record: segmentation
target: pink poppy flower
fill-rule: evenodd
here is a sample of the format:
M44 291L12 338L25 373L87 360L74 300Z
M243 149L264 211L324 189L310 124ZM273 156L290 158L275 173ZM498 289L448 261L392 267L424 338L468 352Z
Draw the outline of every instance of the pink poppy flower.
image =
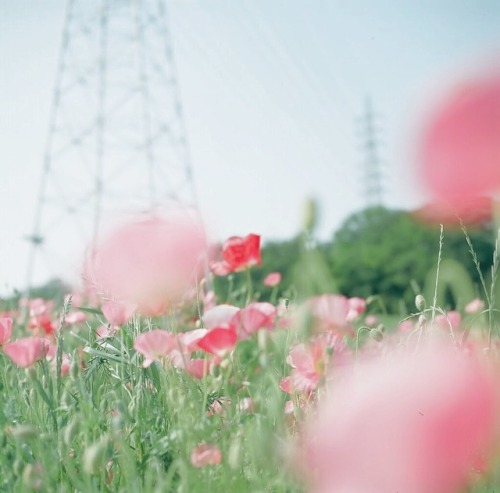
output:
M460 354L450 346L436 345L419 352L410 351L359 362L351 372L334 381L328 397L322 400L317 414L312 416L305 432L302 458L310 471L314 471L312 491L339 491L381 493L393 492L418 493L452 493L460 490L466 481L477 458L486 455L496 430L496 414L497 410L496 377L480 360L476 353Z
M419 156L423 179L437 202L455 210L458 215L468 212L483 195L489 195L498 191L500 187L500 142L498 138L500 131L500 70L471 78L455 88L434 112L423 134Z
M0 320L0 346L4 345L5 343L9 341L12 335L12 322L13 324L12 318L8 317L1 317Z
M292 368L289 382L282 382L281 388L288 393L292 392L312 392L317 388L321 380L326 376L329 360L329 351L336 352L334 360L339 359L339 363L344 357L345 347L339 338L333 337L331 338L320 335L311 340L307 345L302 343L291 349L286 361Z
M175 336L173 333L166 331L157 329L142 334L137 337L134 342L134 349L145 357L145 359L142 366L145 368L151 365L155 361L168 356L171 351L177 348L177 341Z
M176 334L175 336L176 340L176 347L169 352L168 357L174 367L185 370L192 356L193 352L200 350L198 343L208 332L206 329L202 328Z
M207 332L202 339L197 342L199 348L208 353L221 357L223 357L226 353L231 351L235 346L237 342L237 336L235 331L227 328L214 328Z
M188 354L199 349L198 342L207 334L208 330L204 328L196 329L189 331L177 334L177 348L184 353Z
M207 465L216 465L221 463L222 459L222 455L220 449L215 445L206 443L202 443L197 446L191 453L191 462L193 466L197 468L201 468Z
M214 291L211 290L206 292L206 293L203 297L203 304L205 311L206 311L215 307L216 305L216 296Z
M250 234L244 238L234 236L225 241L222 247L222 261L212 261L210 264L211 271L216 275L222 276L234 272L239 272L256 265L261 265L260 235Z
M201 379L205 377L210 371L213 366L219 363L218 359L213 360L211 359L195 358L187 361L183 368L188 374L194 378Z
M446 331L453 331L459 328L461 323L461 314L457 311L450 311L445 314L447 315L440 314L435 317L435 324L439 327Z
M101 309L108 322L112 325L120 326L126 324L133 316L137 307L136 305L132 304L123 303L112 301L108 301L102 305Z
M258 302L254 303L251 303L244 308L238 311L234 316L231 322L236 327L238 335L241 339L245 339L249 337L254 333L261 329L272 329L277 315L277 310L275 306L266 302Z
M156 315L166 312L171 306L180 302L187 291L194 286L201 267L201 259L205 253L205 236L200 223L184 215L171 215L163 217L153 216L124 225L95 247L87 259L84 275L86 281L94 290L100 294L125 303L137 305L139 312L145 315Z
M371 327L375 327L378 325L379 321L377 316L372 314L368 315L367 315L364 322L366 326Z
M281 273L277 272L272 272L266 276L263 282L264 285L270 287L274 287L280 284L282 278Z
M65 323L69 325L79 324L85 322L87 318L87 316L83 311L77 310L73 310L75 311L71 311L66 315L65 319Z
M356 320L361 314L365 312L366 308L366 302L364 299L357 297L353 297L348 299L349 306L349 310L346 319L350 321Z
M316 344L311 347L306 347L303 343L293 348L287 358L287 362L293 369L290 379L291 390L298 392L310 392L315 390L324 373L325 367L325 361L324 348Z
M223 261L216 261L212 260L209 264L210 271L215 275L218 276L225 276L231 273L232 271L231 267L227 262Z
M292 386L291 378L289 377L285 377L280 380L279 387L282 391L288 394L290 394L295 391L294 390Z
M96 329L96 338L99 339L104 339L114 337L115 334L120 330L120 326L100 326L100 327Z
M239 312L240 308L230 305L226 304L222 304L214 307L208 310L206 310L203 316L203 324L206 329L212 329L216 327L229 327L230 324L235 314Z
M53 334L56 329L56 325L49 313L43 313L36 316L30 318L28 325L28 328L38 335L49 336Z
M25 299L24 298L20 300L19 305L22 307L26 307L29 309L29 313L30 317L36 317L47 314L52 312L54 308L54 302L45 300L41 298L37 298Z
M26 368L32 366L37 361L42 359L47 355L48 349L48 344L44 339L37 337L24 337L16 340L4 346L3 348L8 357L18 366L22 368Z
M320 296L314 297L309 300L308 305L312 315L318 325L320 330L337 330L344 331L348 329L352 330L348 324L347 318L351 307L349 301L345 296L332 294L326 294Z

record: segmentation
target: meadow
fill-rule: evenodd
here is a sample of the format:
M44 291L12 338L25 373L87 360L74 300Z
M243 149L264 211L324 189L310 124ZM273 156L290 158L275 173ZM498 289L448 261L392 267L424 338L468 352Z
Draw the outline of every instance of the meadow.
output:
M499 335L495 291L498 275L498 238L491 262L491 276L486 280L478 266L480 296L453 307L438 307L443 230L435 252L435 283L432 295L418 293L413 306L404 317L382 314L376 299L327 292L308 297L282 284L280 272L268 272L261 285L252 283L251 271L262 264L260 235L254 233L229 238L216 250L207 247L203 225L197 216L171 211L140 216L123 224L90 248L82 267L82 288L55 300L27 297L3 305L0 320L0 490L11 492L156 492L417 493L492 492L500 487L498 456L500 442ZM499 187L500 77L483 77L449 96L431 120L421 146L422 173L435 197L434 218L456 216L471 221L480 196ZM303 264L303 278L318 276L317 266ZM472 259L477 263L474 247L463 226ZM214 291L214 277L220 288Z

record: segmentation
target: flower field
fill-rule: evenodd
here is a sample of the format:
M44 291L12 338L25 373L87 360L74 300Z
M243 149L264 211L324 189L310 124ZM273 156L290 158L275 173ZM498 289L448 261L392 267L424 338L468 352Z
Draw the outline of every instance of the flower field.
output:
M1 307L0 324L0 491L92 492L413 493L493 492L500 488L500 374L499 335L494 290L498 275L498 240L493 258L491 282L481 277L481 295L458 307L445 309L417 294L414 308L403 318L382 314L376 300L327 292L307 298L283 285L280 272L268 272L261 286L252 283L251 270L262 268L261 237L256 233L228 238L218 249L209 248L201 220L196 215L171 211L139 217L124 224L90 247L82 268L83 287L61 299L22 298ZM422 171L435 198L434 214L470 218L481 196L495 193L499 186L500 78L496 75L460 88L438 108L422 141ZM438 292L442 240L436 247L436 287ZM303 278L315 273L305 264ZM271 295L262 296L264 286Z

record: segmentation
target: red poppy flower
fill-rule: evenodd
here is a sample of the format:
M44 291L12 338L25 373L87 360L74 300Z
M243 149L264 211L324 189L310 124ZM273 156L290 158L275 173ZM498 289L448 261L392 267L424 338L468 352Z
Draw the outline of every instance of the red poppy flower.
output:
M239 272L256 265L261 265L260 236L255 234L250 234L244 238L234 236L225 241L222 248L222 254L223 260L220 262L215 261L210 264L211 271L216 275L222 276L234 272Z

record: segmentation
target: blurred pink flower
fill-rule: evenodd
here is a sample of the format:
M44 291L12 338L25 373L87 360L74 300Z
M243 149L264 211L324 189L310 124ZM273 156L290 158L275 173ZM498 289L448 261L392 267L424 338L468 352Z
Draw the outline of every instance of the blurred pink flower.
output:
M214 291L211 290L206 292L206 293L203 297L203 304L205 311L215 307L216 305L216 296Z
M401 322L399 324L397 328L397 331L403 333L408 333L415 329L415 325L413 321L409 319Z
M254 333L261 329L272 329L277 315L277 310L275 306L266 302L254 302L256 303L251 303L236 313L232 319L231 324L234 324L237 330L238 335L240 339L245 339L249 337Z
M205 377L210 371L213 366L218 363L218 360L205 359L201 358L195 358L187 361L183 368L188 374L194 378L201 379Z
M497 192L500 187L500 124L500 71L490 72L478 75L458 85L436 109L423 133L419 158L423 179L433 195L436 202L454 210L459 215L467 213L474 208L483 195Z
M203 315L203 326L207 329L212 329L216 327L229 327L231 321L234 316L240 309L234 306L226 304L220 304L210 309L205 311Z
M191 453L191 462L194 467L199 468L203 467L207 465L215 465L220 464L222 459L222 455L220 449L215 445L206 443L202 443L197 446Z
M347 318L351 307L348 299L344 296L333 294L324 294L326 295L317 296L312 298L307 302L312 315L316 322L320 330L337 330L342 332L346 330L350 332L352 329L348 324Z
M24 337L26 338L21 338L3 346L3 348L8 357L18 366L24 368L32 366L35 362L44 358L47 354L49 347L47 341L39 337Z
M461 314L457 311L450 311L445 314L447 315L440 314L435 316L435 324L439 327L446 331L453 331L459 328L461 323Z
M13 323L12 318L8 317L1 317L0 320L0 346L4 345L5 343L9 341L12 335L12 325Z
M458 208L456 204L445 203L436 199L432 202L418 209L412 213L413 217L425 223L434 224L442 224L453 227L460 227L460 220L464 223L471 224L483 223L492 219L492 213L493 201L491 197L480 196L478 197L464 197Z
M78 324L82 323L87 320L87 316L83 311L77 310L72 310L66 315L65 319L65 323L69 325Z
M272 272L266 276L263 282L264 285L270 287L274 287L280 284L282 278L281 273L277 272Z
M205 252L205 236L200 222L182 214L165 216L166 217L153 216L124 225L99 244L95 246L88 257L84 271L84 278L89 285L102 296L111 298L124 303L136 304L140 313L147 315L156 315L166 312L171 306L180 302L187 291L195 284L198 272L202 266L201 260Z
M178 345L177 349L181 351L187 355L194 351L198 350L198 341L204 337L208 331L204 328L196 329L185 332L179 333L177 335L177 339Z
M347 321L352 321L358 318L361 314L365 312L366 308L366 301L362 298L357 297L353 297L348 299L349 309L348 313L346 317Z
M478 313L484 310L485 306L484 302L481 299L477 298L470 302L465 306L464 311L469 314L473 314Z
M378 325L379 321L377 316L373 314L369 314L371 315L367 315L364 322L366 326L371 327L375 327Z
M21 307L26 307L29 309L29 313L30 317L39 317L37 316L48 314L52 312L54 308L54 302L45 300L41 298L34 298L28 299L24 298L20 300L19 305Z
M100 326L96 331L96 338L99 339L103 339L112 337L117 333L120 328L119 326Z
M112 301L108 301L103 304L101 308L104 315L108 322L112 325L120 326L128 322L133 316L137 307L135 304L130 304Z
M312 416L305 430L301 458L306 462L314 492L356 492L385 493L390 492L419 493L453 493L463 486L475 461L487 452L497 428L495 423L497 407L496 378L475 353L460 354L450 346L437 345L418 352L403 351L387 357L358 362L351 372L333 382L329 396L321 402L318 412Z
M145 368L151 365L155 361L168 356L172 350L177 349L177 339L173 333L163 330L156 329L142 334L137 337L134 342L134 349L145 357L145 359L142 366Z

